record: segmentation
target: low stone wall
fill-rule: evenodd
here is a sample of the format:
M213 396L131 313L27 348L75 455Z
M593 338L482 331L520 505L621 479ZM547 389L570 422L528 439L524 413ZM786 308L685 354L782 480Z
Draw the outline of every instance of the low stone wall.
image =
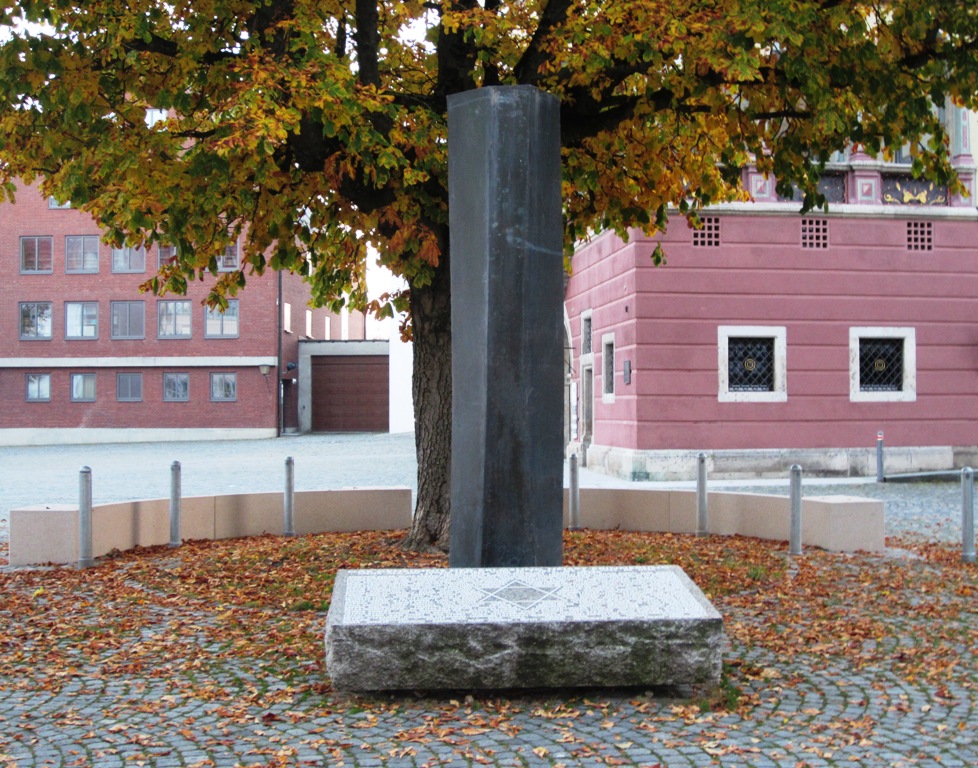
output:
M614 529L650 532L696 533L697 507L695 490L581 488L580 493L580 525L584 528L609 530ZM883 502L859 497L833 495L802 498L802 544L832 551L858 551L879 552L885 549ZM708 533L716 535L740 535L779 541L788 541L790 525L790 497L731 492L708 492ZM565 491L564 513L565 525L568 520L567 492Z
M876 477L876 449L874 445L865 448L814 449L730 450L706 451L706 468L711 480L770 478L786 478L791 464L802 465L806 477ZM595 445L589 445L586 452L586 465L588 469L631 481L675 481L696 479L699 450L641 450ZM927 446L923 447L886 446L883 465L887 474L943 470L973 465L970 460L978 457L978 447Z
M358 488L323 491L299 491L295 493L293 516L295 532L299 534L364 530L404 529L410 526L412 513L410 488ZM228 538L266 534L282 534L284 525L284 493L260 493L182 498L180 527L182 540ZM10 530L9 561L12 566L46 563L76 563L79 559L79 534L78 507L74 505L47 505L11 510L9 518ZM169 544L169 499L115 503L93 506L92 519L93 557L99 557L113 550L124 551L136 547Z
M294 526L297 534L340 531L405 529L410 526L412 514L410 488L361 488L325 491L299 491L295 493ZM581 488L580 493L580 526L600 530L616 529L647 532L696 533L696 493L692 490ZM263 493L183 498L181 502L181 539L217 539L283 533L283 493ZM881 551L885 550L883 502L858 496L805 497L802 502L802 544L834 551ZM9 556L11 567L49 563L70 564L79 561L78 506L72 505L44 505L11 510ZM169 543L169 500L160 499L93 506L93 557L99 557L111 551ZM741 535L784 542L789 538L790 504L789 497L729 492L708 493L708 532L715 535ZM568 494L564 492L564 521L568 522Z

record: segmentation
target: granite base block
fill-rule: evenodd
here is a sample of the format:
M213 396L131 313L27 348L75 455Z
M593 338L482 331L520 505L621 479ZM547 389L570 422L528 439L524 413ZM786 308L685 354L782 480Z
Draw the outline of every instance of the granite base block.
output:
M721 616L686 574L676 566L618 567L406 569L342 571L337 575L326 627L326 666L335 689L344 691L604 687L715 684L719 682L723 633Z

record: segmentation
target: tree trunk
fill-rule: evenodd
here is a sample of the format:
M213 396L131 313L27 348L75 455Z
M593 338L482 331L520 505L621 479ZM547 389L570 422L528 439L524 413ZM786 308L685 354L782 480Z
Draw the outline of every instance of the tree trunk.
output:
M452 372L450 272L446 236L442 259L429 286L411 287L411 305L413 329L413 391L415 418L416 451L418 463L416 508L412 528L404 544L405 548L418 551L449 550L451 445L452 427Z

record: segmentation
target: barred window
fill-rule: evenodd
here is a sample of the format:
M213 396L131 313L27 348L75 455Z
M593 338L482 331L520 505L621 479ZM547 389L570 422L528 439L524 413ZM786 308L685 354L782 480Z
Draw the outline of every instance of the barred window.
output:
M856 402L878 401L909 402L916 400L916 365L915 332L913 328L868 327L864 328L850 328L850 400Z
M903 339L872 339L862 338L860 342L859 360L860 391L901 391L903 382Z
M719 389L718 398L721 402L783 402L787 400L787 388L786 331L785 327L759 326L719 326L718 332Z

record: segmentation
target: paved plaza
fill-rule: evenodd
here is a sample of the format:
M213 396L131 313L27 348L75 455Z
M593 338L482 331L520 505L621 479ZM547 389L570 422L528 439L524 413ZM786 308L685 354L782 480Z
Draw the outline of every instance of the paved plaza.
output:
M429 698L416 694L349 697L332 692L319 659L290 652L284 614L266 612L271 652L256 659L234 654L230 607L208 610L193 600L173 600L139 585L141 563L154 558L156 571L177 573L183 548L171 554L149 553L81 572L70 569L0 573L6 592L0 606L0 767L71 766L422 766L449 765L539 766L970 766L978 764L978 596L974 567L906 550L907 542L959 542L961 491L957 483L806 482L806 493L844 493L884 499L887 536L904 538L884 556L809 554L788 564L783 579L761 590L744 589L716 601L728 632L724 689L712 696L732 696L727 707L701 702L703 692L624 690L474 696L463 690ZM348 435L218 443L0 448L0 542L5 537L7 510L29 504L75 502L79 467L92 466L95 503L167 496L171 461L182 461L185 495L281 490L286 456L295 456L297 489L415 485L414 441L411 435ZM826 637L811 629L824 616L806 615L804 606L817 604L837 617ZM727 484L722 487L785 493L788 482ZM581 485L606 485L620 482L584 471ZM31 626L21 629L17 606L31 605ZM310 627L322 625L326 614L309 611ZM152 655L156 648L169 648L173 656Z

